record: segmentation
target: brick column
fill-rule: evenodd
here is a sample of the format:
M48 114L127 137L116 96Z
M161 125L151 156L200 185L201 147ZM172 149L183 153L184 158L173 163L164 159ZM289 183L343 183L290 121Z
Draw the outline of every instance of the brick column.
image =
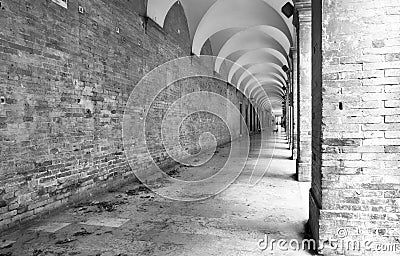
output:
M400 85L400 59L399 55L400 39L400 1L385 1L313 0L313 58L312 94L313 98L313 158L312 185L310 201L310 224L313 236L321 242L331 240L351 242L351 247L337 248L326 247L320 252L324 255L399 255L400 207Z
M298 67L297 58L297 49L293 47L292 49L291 47L292 63L292 84L293 98L293 102L292 111L293 115L292 136L293 136L292 143L292 158L293 160L297 159L297 153L298 155L297 148L298 148L297 141L298 141L297 134L298 111L297 106L297 85L298 87L297 80Z
M292 84L290 80L292 78L288 77L289 78L289 82L287 86L288 88L288 122L286 123L286 127L288 135L289 139L288 137L289 148L291 151L292 147L292 142L293 138L292 129L293 118L292 109Z
M311 124L312 120L311 107L311 77L312 69L311 56L312 52L311 41L311 0L307 0L305 1L299 1L295 3L296 12L298 16L298 27L297 34L298 38L297 42L298 48L298 88L297 92L298 104L298 116L297 129L298 141L297 139L298 147L298 152L296 164L297 179L302 182L311 181Z
M288 123L289 117L289 103L288 99L289 99L288 93L288 89L286 92L285 99L285 106L284 119L286 124ZM287 131L287 127L285 130L285 135L286 139L288 139L288 135L289 135Z
M255 121L255 130L258 134L258 127L259 129L258 123L259 123L258 119L259 121L258 114L258 108L256 104L254 113L255 119L254 117Z
M251 126L251 106L250 101L247 101L247 110L246 108L247 114L247 122L249 134L251 134L251 129L252 131Z

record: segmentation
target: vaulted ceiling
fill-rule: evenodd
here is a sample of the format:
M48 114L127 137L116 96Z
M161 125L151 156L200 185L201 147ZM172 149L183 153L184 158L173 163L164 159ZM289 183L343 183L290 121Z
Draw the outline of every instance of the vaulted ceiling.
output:
M192 52L199 56L204 44L209 40L215 57L215 71L223 75L232 84L238 87L249 99L253 99L261 106L268 109L272 108L273 114L278 115L282 114L282 107L288 75L282 70L283 66L291 67L289 53L294 40L294 28L292 24L292 17L288 18L282 13L282 8L289 0L161 0L148 0L147 15L162 27L169 11L176 2L181 4L187 17L190 36L192 43Z

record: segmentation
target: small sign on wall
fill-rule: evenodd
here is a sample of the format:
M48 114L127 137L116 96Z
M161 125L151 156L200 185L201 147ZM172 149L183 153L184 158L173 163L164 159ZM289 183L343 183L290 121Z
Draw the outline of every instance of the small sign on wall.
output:
M52 0L53 2L65 8L67 8L67 1L69 0Z

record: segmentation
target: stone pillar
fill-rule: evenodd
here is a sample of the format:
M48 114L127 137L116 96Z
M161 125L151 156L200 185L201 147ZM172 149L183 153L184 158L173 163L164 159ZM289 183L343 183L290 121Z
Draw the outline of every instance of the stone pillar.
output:
M286 132L288 136L289 151L292 147L292 138L293 140L292 133L292 107L291 103L292 99L291 100L292 94L292 85L290 80L290 76L288 76L289 81L288 82L287 86L288 102L288 110L287 108L288 114L288 119L286 123Z
M264 130L269 128L269 110L268 110L264 112L264 122L263 124Z
M285 123L285 131L286 139L289 140L289 134L287 129L287 125L289 122L289 99L288 90L287 88L285 99L285 117L284 115ZM287 84L286 86L288 86Z
M254 110L254 115L255 119L254 117L255 126L255 130L258 134L258 119L259 121L258 116L258 108L256 105L254 109L255 111Z
M254 122L254 109L253 104L249 105L251 106L251 127L252 127L251 129L254 133L255 129Z
M291 48L292 62L292 90L293 104L292 109L293 117L292 134L293 138L292 143L292 160L298 159L297 158L297 153L298 155L297 148L298 148L297 141L298 143L297 132L298 113L297 102L298 102L297 97L297 85L298 87L297 80L298 67L297 58L297 50L295 47Z
M294 122L293 107L293 89L292 76L293 76L291 72L290 71L289 82L290 87L289 102L290 120L289 129L290 133L289 148L292 152L293 148L293 126Z
M295 2L296 13L298 16L298 27L297 34L298 38L297 42L298 48L298 86L297 90L298 96L297 95L298 103L298 116L297 129L298 141L297 139L298 147L298 152L296 164L297 181L306 182L311 181L311 125L312 121L311 102L311 85L312 67L311 58L312 54L311 37L311 0L304 0Z
M260 114L261 120L260 119L261 127L262 132L265 128L265 116L266 110L262 110Z
M313 158L312 185L310 201L310 225L314 238L320 241L321 248L324 241L343 241L346 245L338 248L326 246L319 252L324 255L399 255L400 204L400 85L400 58L399 54L400 40L400 1L386 1L312 0L313 24L312 90L313 106Z
M261 132L264 128L264 120L265 120L264 116L265 110L263 110L259 109L261 110L260 115L260 119L259 124Z
M258 122L259 124L258 111L257 107L255 107L254 115L255 117L255 131L258 132L259 127Z
M249 133L250 135L251 133L251 129L252 131L251 126L251 106L250 101L247 101L247 110L246 108L247 114L247 122Z

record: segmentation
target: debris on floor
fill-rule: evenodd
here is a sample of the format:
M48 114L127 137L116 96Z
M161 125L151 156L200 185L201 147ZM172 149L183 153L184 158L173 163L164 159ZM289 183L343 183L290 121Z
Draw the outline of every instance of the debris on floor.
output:
M85 228L81 228L81 230L77 232L76 232L72 235L76 237L81 236L85 236L93 234L93 232L88 232Z
M147 209L144 205L140 205L137 207L137 211L140 212L146 212L147 210Z
M12 247L15 242L16 244L16 241L8 240L3 240L1 241L0 242L0 249L3 249Z
M77 239L69 238L64 238L66 239L56 241L55 245L56 244L59 244L57 245L70 243L76 241L77 241Z
M138 194L145 193L149 193L152 191L149 188L143 185L141 185L136 188L127 190L126 193L129 196L140 195Z
M102 211L110 212L114 211L121 205L127 204L127 198L122 198L122 200L118 200L100 201L94 201L90 203L82 203L75 206L75 212L79 213L80 214L85 214L93 212L104 212Z
M78 252L74 251L67 251L66 249L52 246L48 247L50 248L36 248L33 250L31 255L34 256L51 256L55 255L59 256L70 255L75 255L79 254Z
M169 176L174 177L178 177L180 173L179 169L180 169L179 165L178 167L174 168L167 173Z
M95 202L97 201L92 202L92 205L96 205L100 211L100 212L104 210L104 211L111 212L116 210L117 206L122 205L128 203L124 200L117 200L115 201L109 201Z
M38 256L43 255L44 252L43 251L39 249L35 249L33 252L32 256Z

